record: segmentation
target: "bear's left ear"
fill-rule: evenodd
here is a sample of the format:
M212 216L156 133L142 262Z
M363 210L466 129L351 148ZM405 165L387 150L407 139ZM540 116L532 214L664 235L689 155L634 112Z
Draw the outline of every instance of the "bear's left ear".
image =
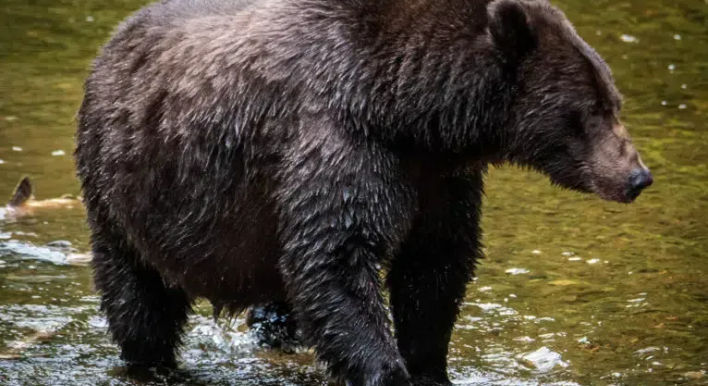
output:
M507 58L515 60L521 58L533 49L536 45L536 38L532 27L529 23L529 18L523 5L517 0L494 0L488 6L489 30L495 44L500 50L506 54Z

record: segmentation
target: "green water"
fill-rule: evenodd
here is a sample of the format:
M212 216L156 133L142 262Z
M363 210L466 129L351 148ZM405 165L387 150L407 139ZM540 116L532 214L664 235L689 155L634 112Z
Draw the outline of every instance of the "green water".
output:
M487 258L478 270L479 278L472 284L452 341L449 370L456 383L467 384L708 384L708 296L708 100L708 0L651 0L607 1L560 0L555 3L565 10L583 37L607 59L625 96L624 118L657 182L630 207L552 188L545 177L510 168L494 169L489 173L484 223ZM129 375L121 365L116 347L108 341L87 265L65 263L67 254L87 251L87 230L81 209L48 209L14 220L0 210L0 384L16 385L173 384L326 384L326 378L309 351L289 355L258 349L240 321L215 325L209 318L210 306L200 303L190 325L178 372ZM39 199L79 193L71 157L75 117L89 63L116 23L145 2L134 0L1 0L0 13L0 197L8 197L20 176L31 175ZM535 351L549 364L527 356Z

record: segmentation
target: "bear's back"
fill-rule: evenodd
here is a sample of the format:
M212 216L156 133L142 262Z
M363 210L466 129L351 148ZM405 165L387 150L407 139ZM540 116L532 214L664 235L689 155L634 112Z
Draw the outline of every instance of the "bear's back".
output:
M178 24L187 20L201 17L234 15L246 11L251 7L264 2L255 0L164 0L152 4L138 11L135 15L142 22L146 22L155 25L159 25Z

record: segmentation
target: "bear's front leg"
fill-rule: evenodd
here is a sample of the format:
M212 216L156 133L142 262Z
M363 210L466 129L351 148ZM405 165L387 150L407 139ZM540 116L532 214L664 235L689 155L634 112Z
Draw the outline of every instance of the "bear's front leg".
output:
M355 241L332 247L340 251L330 251L313 258L306 254L295 257L289 257L284 269L288 276L288 285L295 307L297 318L303 329L305 337L315 348L319 359L324 361L335 378L345 381L348 386L374 386L409 385L409 376L389 331L390 325L381 294L375 254Z
M478 239L480 232L478 225L482 187L482 172L478 171L465 174L442 176L426 183L420 190L419 202L420 212L408 237L394 261L388 279L398 347L404 359L415 385L449 385L446 360L451 334L467 284L473 275L474 262L481 254Z
M333 376L349 385L368 386L409 385L409 376L390 331L390 323L382 295L379 272L382 262L401 241L410 224L412 209L412 192L400 183L395 172L396 160L370 144L354 144L332 132L323 133L314 130L304 133L301 141L286 158L279 193L281 224L280 234L284 252L280 266L289 297L305 339L314 346L319 359L325 362Z

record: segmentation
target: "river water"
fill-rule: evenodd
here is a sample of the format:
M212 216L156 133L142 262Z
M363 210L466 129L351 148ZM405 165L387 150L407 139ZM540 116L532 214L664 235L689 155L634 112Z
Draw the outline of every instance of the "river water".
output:
M608 1L560 0L555 3L566 12L582 36L606 58L625 97L624 119L655 178L655 184L630 207L550 187L546 177L509 167L490 170L483 223L487 256L470 288L450 346L450 374L456 383L481 385L518 384L708 384L708 132L708 0L634 0ZM32 215L16 218L0 209L0 384L15 385L240 384L326 385L326 378L308 350L287 354L259 349L240 320L212 322L209 304L199 303L190 323L179 371L129 374L118 359L118 350L107 337L105 319L100 315L88 265L80 259L89 247L83 209L79 206L36 209ZM26 174L33 179L38 200L80 194L72 163L74 123L89 63L117 23L145 2L134 0L2 0L0 7L0 197L9 197L17 181Z

